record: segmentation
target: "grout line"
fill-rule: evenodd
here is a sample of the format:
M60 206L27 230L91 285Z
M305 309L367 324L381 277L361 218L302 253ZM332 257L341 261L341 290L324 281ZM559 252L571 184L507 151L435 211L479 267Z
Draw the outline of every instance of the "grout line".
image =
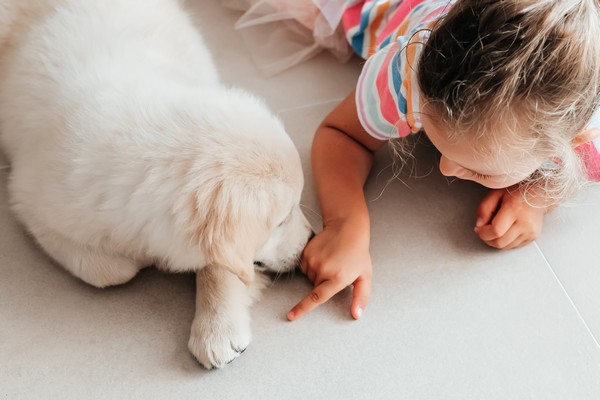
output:
M579 318L582 322L589 334L592 338L599 350L600 348L600 344L591 330L572 299L568 293L552 267L550 263L536 241L534 241L535 246L552 273L554 277L570 303Z

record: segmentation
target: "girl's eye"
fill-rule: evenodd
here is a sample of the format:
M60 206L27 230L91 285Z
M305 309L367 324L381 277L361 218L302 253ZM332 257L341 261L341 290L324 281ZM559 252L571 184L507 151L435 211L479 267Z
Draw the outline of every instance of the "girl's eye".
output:
M492 177L493 176L480 174L479 173L472 171L472 173L476 178L481 179L488 179Z

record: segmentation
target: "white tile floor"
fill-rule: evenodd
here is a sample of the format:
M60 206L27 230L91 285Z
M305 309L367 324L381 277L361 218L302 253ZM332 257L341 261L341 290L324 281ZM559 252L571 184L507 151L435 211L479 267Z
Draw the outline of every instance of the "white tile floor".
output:
M427 175L433 164L432 150L421 145L418 151L418 172L426 177L403 179L410 188L395 180L388 184L390 156L382 151L373 174L366 188L372 215L372 252L375 271L373 297L361 321L351 321L348 311L350 292L344 292L319 309L294 323L285 321L285 312L311 288L302 276L276 281L253 309L254 340L244 355L222 370L204 371L185 348L195 305L193 276L164 274L148 268L127 285L100 291L83 284L52 264L19 227L8 210L5 186L6 170L0 172L0 399L193 399L483 399L596 400L600 398L600 271L597 247L600 236L600 193L588 190L574 205L562 207L547 218L544 232L538 242L519 250L500 252L485 247L472 232L474 208L484 191L466 182L449 183L435 171ZM353 87L361 67L357 60L343 66L325 54L277 76L265 79L255 68L247 50L231 27L239 14L224 8L215 0L190 0L189 6L215 55L225 81L260 94L280 113L302 156L306 177L304 204L314 210L319 209L309 166L309 149L314 129L329 109ZM310 220L318 227L319 218L309 213Z

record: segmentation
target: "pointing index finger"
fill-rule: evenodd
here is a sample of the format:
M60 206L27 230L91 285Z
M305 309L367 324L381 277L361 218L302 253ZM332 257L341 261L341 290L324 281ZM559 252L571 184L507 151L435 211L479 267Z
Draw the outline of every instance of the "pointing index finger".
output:
M314 287L310 294L303 299L290 310L287 315L288 320L292 321L311 311L328 300L344 288L345 285L341 286L331 281L327 280Z

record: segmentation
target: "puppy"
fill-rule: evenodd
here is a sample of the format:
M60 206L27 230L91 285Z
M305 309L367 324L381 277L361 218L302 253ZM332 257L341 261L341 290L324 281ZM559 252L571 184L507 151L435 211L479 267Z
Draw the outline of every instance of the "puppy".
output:
M299 155L280 121L256 98L240 90L225 88L219 81L213 61L199 34L176 0L9 0L0 4L0 140L11 166L9 189L12 210L49 256L78 278L98 288L129 282L142 267L152 264L170 272L197 272L197 304L188 349L207 368L220 367L235 359L251 341L249 306L264 278L254 276L255 263L263 270L282 272L294 268L312 230L299 207L303 178Z

